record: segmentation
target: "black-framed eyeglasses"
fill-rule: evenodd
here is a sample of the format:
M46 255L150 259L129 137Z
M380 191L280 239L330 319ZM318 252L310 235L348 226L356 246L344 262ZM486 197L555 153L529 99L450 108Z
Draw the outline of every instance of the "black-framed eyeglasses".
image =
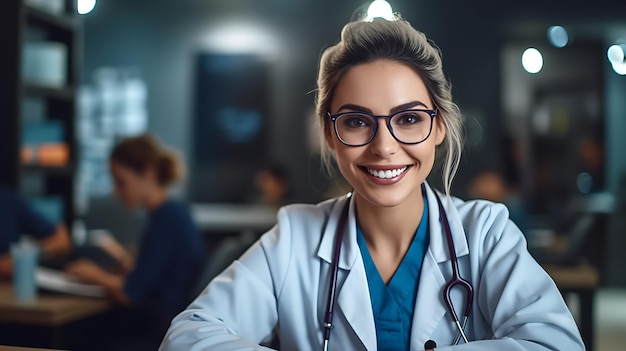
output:
M378 129L378 118L385 118L387 121L387 126L390 132L397 141L404 144L417 144L426 140L432 132L433 120L437 115L437 110L419 109L411 109L397 112L390 115L374 115L364 112L347 112L335 114L327 113L334 125L334 129L338 139L344 144L348 146L363 146L371 142L374 138Z

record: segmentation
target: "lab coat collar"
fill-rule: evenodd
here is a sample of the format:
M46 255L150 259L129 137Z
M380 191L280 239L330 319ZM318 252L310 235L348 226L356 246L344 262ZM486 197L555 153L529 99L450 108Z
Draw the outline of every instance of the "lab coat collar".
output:
M430 240L429 251L437 263L441 263L450 260L446 238L443 224L440 218L440 213L435 192L426 182L425 186L429 208L429 226ZM465 232L461 222L459 214L456 208L453 204L454 199L450 198L439 192L437 193L441 200L447 216L451 231L456 254L459 257L469 254L469 251Z
M331 264L334 250L334 241L337 230L337 225L347 200L349 203L349 214L342 243L339 264L339 269L350 270L360 253L357 245L356 236L355 202L354 197L346 195L337 199L331 209L331 213L325 226L318 252L320 258ZM429 250L437 264L450 260L443 225L440 219L440 213L434 189L424 182L429 208L429 225L430 241ZM453 239L457 257L467 255L469 251L465 233L458 213L452 199L438 192L440 198L447 215Z
M339 268L346 270L350 270L354 264L356 259L360 253L356 239L356 223L354 197L348 195L337 198L331 209L331 213L324 229L318 253L318 257L332 265L333 256L338 223L348 201L349 203L349 212L342 242L339 263Z

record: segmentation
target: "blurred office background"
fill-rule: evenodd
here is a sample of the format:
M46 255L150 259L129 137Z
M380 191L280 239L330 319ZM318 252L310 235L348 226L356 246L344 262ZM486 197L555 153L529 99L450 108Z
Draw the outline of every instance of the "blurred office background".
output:
M270 162L283 164L288 171L293 201L317 201L326 197L337 185L320 171L313 119L314 94L317 64L322 49L339 40L340 27L370 3L361 1L212 1L190 0L180 1L100 0L89 14L83 16L82 81L85 93L82 118L109 118L117 113L122 121L86 128L103 136L83 135L85 153L97 160L97 149L106 156L106 137L148 130L185 155L191 175L178 192L192 203L244 203L250 199L255 171ZM453 191L461 197L471 197L471 180L488 168L502 175L524 205L529 238L541 242L544 228L561 228L570 212L577 212L582 206L602 217L586 244L607 285L626 285L621 250L626 244L620 220L624 200L626 161L622 154L626 141L622 135L626 128L626 79L623 60L613 65L606 54L610 46L626 42L626 4L616 1L581 2L561 1L489 1L480 3L443 1L391 1L392 8L432 38L442 50L445 69L453 84L454 98L466 115L467 149ZM87 168L87 191L97 196L107 193L106 174L95 164ZM522 66L522 55L527 48L536 48L543 57L539 72L531 73ZM112 96L127 91L127 104L139 104L129 108L104 107L107 88ZM579 205L581 197L599 193L596 203ZM118 125L105 132L106 126Z
M336 177L329 177L321 170L314 118L314 93L318 59L323 49L339 40L341 26L368 7L371 1L289 0L98 0L90 12L80 16L81 30L77 47L78 77L76 129L78 167L75 176L76 228L107 228L123 242L132 244L141 226L141 215L126 212L111 198L107 159L111 145L120 137L149 131L182 154L188 164L189 178L175 192L195 207L199 220L207 222L206 230L220 232L220 241L231 231L243 232L246 244L272 223L261 209L246 207L259 198L255 188L257 172L267 166L279 164L289 184L289 201L318 202L346 186ZM452 191L461 198L486 197L497 191L498 198L509 203L529 241L539 257L569 263L583 259L597 268L599 285L612 304L624 306L626 229L626 137L626 2L613 0L581 1L548 0L505 1L389 0L392 8L435 41L443 52L444 70L452 81L454 99L466 116L467 148ZM555 246L561 249L544 255L543 249ZM441 184L436 174L429 179L434 186ZM494 173L497 178L480 178L486 172ZM245 225L229 226L225 219ZM611 310L604 305L596 314ZM25 109L37 109L37 104L29 104ZM488 180L477 187L478 178ZM503 186L494 190L497 181Z

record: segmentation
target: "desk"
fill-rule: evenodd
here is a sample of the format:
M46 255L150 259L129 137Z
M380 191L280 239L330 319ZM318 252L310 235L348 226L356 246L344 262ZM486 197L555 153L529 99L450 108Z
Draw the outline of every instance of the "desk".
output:
M570 293L576 293L580 299L580 322L579 320L581 334L587 351L592 351L594 343L593 331L594 329L594 298L595 292L599 284L599 275L596 269L592 266L586 263L582 263L576 266L544 265L543 267L555 282L562 294Z
M0 281L0 321L5 327L9 326L21 331L25 334L27 330L40 329L45 329L48 341L25 337L22 340L20 335L2 335L3 338L13 337L18 344L41 347L65 348L64 332L63 327L77 321L80 321L103 314L112 308L112 303L105 299L101 299L41 292L33 302L19 302L14 298L11 283L7 281ZM4 339L0 342L6 343Z
M15 299L13 295L12 286L10 282L0 282L0 322L50 326L58 326L105 312L111 308L111 304L108 300L67 295L39 293L38 297L32 302L28 303L20 302Z
M272 207L260 205L245 205L206 203L195 203L190 206L193 218L201 230L208 231L232 231L237 232L247 230L260 230L264 231L276 224L277 209Z

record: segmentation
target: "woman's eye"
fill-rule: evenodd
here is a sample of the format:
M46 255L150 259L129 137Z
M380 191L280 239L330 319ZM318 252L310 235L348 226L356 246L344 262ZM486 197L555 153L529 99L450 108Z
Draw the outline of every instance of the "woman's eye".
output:
M404 113L394 116L395 124L403 125L407 125L414 124L424 121L424 117L417 112L406 112L408 113Z
M372 124L371 123L368 119L360 116L344 116L344 118L343 125L350 128L363 128L368 127Z

